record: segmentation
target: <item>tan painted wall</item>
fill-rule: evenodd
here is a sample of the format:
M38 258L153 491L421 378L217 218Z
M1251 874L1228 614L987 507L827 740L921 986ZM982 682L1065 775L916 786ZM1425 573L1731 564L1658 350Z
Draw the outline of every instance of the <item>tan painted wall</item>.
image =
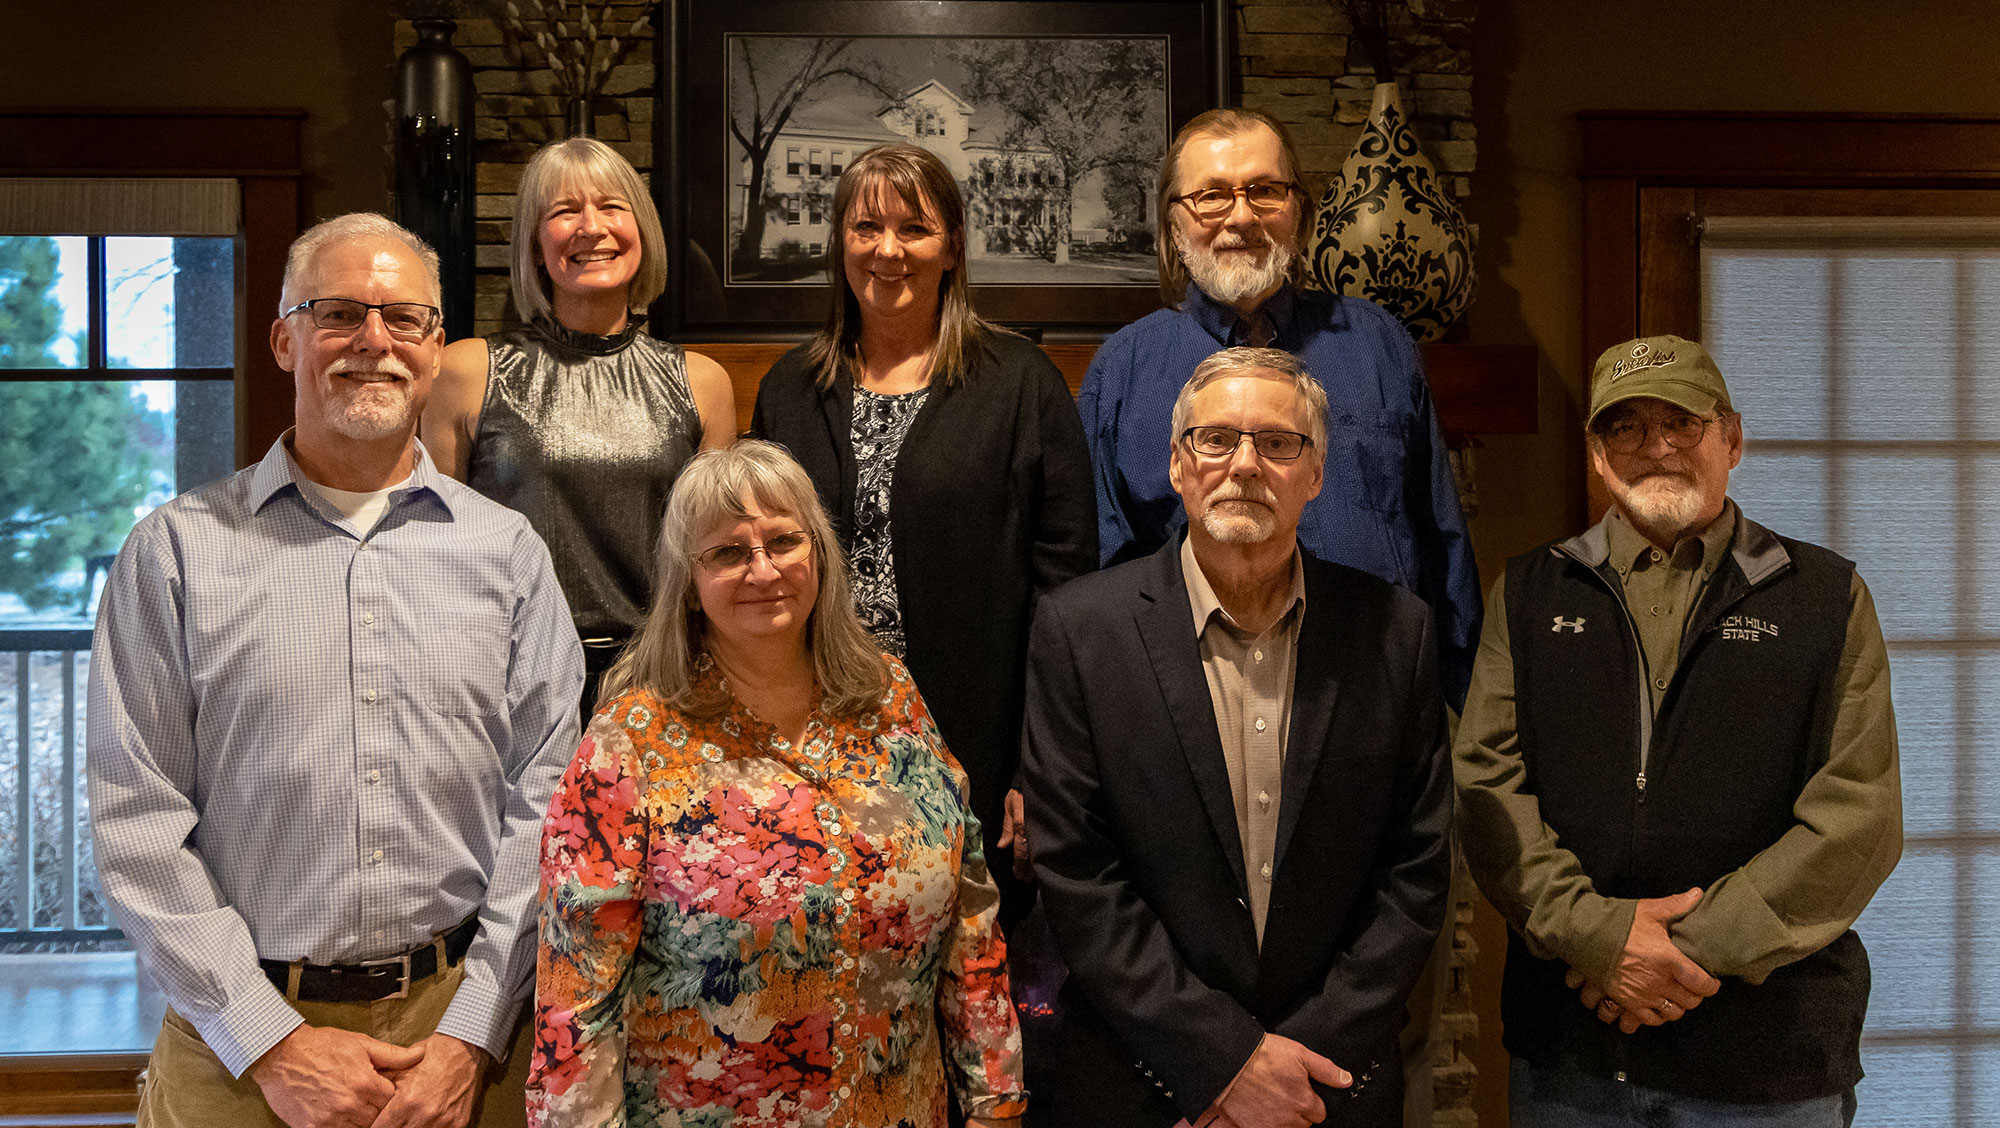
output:
M1492 440L1478 455L1481 513L1472 525L1483 573L1491 581L1506 557L1578 528L1584 518L1580 419L1587 371L1581 338L1581 197L1577 111L1589 109L1809 110L2000 115L2000 10L1977 0L1916 0L1901 4L1847 0L1645 0L1484 0L1475 26L1474 87L1479 160L1469 211L1481 228L1479 297L1471 321L1472 341L1537 344L1543 357L1541 434ZM1497 984L1505 931L1482 901L1474 932L1482 953L1473 991L1482 1026L1475 1058L1482 1073L1476 1105L1482 1128L1505 1125ZM1756 419L1745 424L1754 442Z
M1543 352L1543 427L1538 436L1495 439L1478 455L1481 513L1474 526L1483 572L1491 578L1505 557L1570 530L1583 519L1579 406L1587 373L1581 351L1581 202L1577 111L1588 109L1799 110L2000 114L2000 10L1978 0L1748 2L1735 0L1485 0L1475 27L1475 112L1480 158L1469 209L1481 228L1479 297L1471 318L1472 341L1536 344Z
M386 0L335 0L325 3L126 0L0 0L0 105L16 108L173 107L304 109L308 218L387 207L387 117L381 104L391 97L393 25Z

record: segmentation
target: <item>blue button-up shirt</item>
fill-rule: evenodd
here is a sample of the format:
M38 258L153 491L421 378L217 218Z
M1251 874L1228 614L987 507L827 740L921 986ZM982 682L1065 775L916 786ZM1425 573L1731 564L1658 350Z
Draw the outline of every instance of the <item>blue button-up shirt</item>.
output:
M137 524L107 578L93 644L88 719L89 795L97 861L110 905L170 1001L237 1075L303 1020L259 969L258 959L352 963L405 951L479 913L464 980L437 1029L501 1056L533 970L540 827L552 792L576 745L582 654L546 548L521 517L442 475L419 447L414 474L373 529L357 532L314 490L305 490L282 439L258 465L174 499Z
M1430 602L1439 638L1441 684L1453 708L1462 706L1479 632L1481 601L1475 562L1446 449L1439 432L1418 350L1401 324L1370 301L1286 287L1261 307L1277 331L1272 345L1297 355L1328 392L1329 410L1324 488L1303 512L1297 537L1313 555L1358 568L1414 591ZM1096 353L1078 398L1096 478L1100 553L1106 565L1156 551L1186 523L1182 501L1169 483L1172 405L1199 362L1230 344L1239 320L1234 310L1190 286L1181 310L1159 310L1113 334Z

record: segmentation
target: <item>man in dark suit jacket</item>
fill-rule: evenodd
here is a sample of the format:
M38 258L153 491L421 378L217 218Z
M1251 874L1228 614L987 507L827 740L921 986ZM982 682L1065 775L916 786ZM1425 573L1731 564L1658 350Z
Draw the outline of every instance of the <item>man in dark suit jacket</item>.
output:
M1314 1123L1397 1126L1402 1112L1397 1041L1408 996L1443 921L1449 872L1450 776L1429 611L1419 598L1365 573L1310 557L1295 541L1299 513L1321 486L1326 410L1324 392L1293 357L1278 350L1231 348L1197 367L1174 410L1171 476L1189 514L1187 537L1148 557L1070 582L1039 604L1030 647L1025 785L1035 867L1050 924L1071 974L1062 1001L1066 1057L1055 1100L1061 1124L1277 1128Z

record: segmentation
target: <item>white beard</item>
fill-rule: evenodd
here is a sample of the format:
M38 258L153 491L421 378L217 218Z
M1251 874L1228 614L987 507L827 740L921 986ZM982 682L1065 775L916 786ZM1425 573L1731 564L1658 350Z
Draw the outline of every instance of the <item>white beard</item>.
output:
M323 420L332 431L358 441L371 441L394 436L410 424L412 412L410 385L413 375L408 367L394 357L384 356L369 363L345 356L334 359L321 375ZM400 377L402 382L383 381L343 389L332 379L339 373L381 372Z
M1204 500L1201 521L1204 530L1218 543L1233 544L1259 544L1269 539L1276 529L1275 499L1268 489L1261 486L1252 491L1232 479L1221 485ZM1229 511L1218 510L1218 503L1232 500L1245 500L1261 502L1263 507L1233 507Z
M1631 516L1634 524L1655 532L1670 533L1677 537L1696 531L1694 527L1704 509L1707 500L1700 489L1686 479L1658 474L1639 479L1635 485L1606 484L1619 505Z
M1286 243L1270 240L1261 261L1244 261L1244 256L1232 255L1226 263L1217 252L1257 245L1228 230L1218 232L1214 241L1206 244L1197 244L1189 238L1183 226L1176 222L1173 234L1176 246L1192 280L1205 294L1219 303L1231 305L1275 290L1287 280L1294 255L1293 249Z

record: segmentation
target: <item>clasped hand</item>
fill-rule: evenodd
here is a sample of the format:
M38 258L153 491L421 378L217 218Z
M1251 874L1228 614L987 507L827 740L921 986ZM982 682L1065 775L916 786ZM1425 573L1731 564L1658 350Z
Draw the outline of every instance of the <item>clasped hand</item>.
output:
M389 1128L461 1128L468 1124L481 1078L490 1059L485 1051L447 1035L436 1034L405 1048L355 1032L301 1024L250 1067L249 1073L278 1117L294 1128Z
M1326 1116L1325 1104L1312 1089L1315 1082L1335 1088L1346 1088L1353 1082L1349 1072L1295 1040L1266 1032L1248 1060L1214 1104L1195 1122L1196 1128L1302 1128L1322 1122Z
M1573 967L1567 972L1566 985L1579 990L1579 999L1605 1023L1618 1025L1625 1034L1634 1033L1641 1025L1656 1026L1681 1018L1718 990L1721 983L1674 946L1667 927L1699 904L1703 891L1696 887L1674 897L1639 899L1625 947L1607 983L1595 984Z

